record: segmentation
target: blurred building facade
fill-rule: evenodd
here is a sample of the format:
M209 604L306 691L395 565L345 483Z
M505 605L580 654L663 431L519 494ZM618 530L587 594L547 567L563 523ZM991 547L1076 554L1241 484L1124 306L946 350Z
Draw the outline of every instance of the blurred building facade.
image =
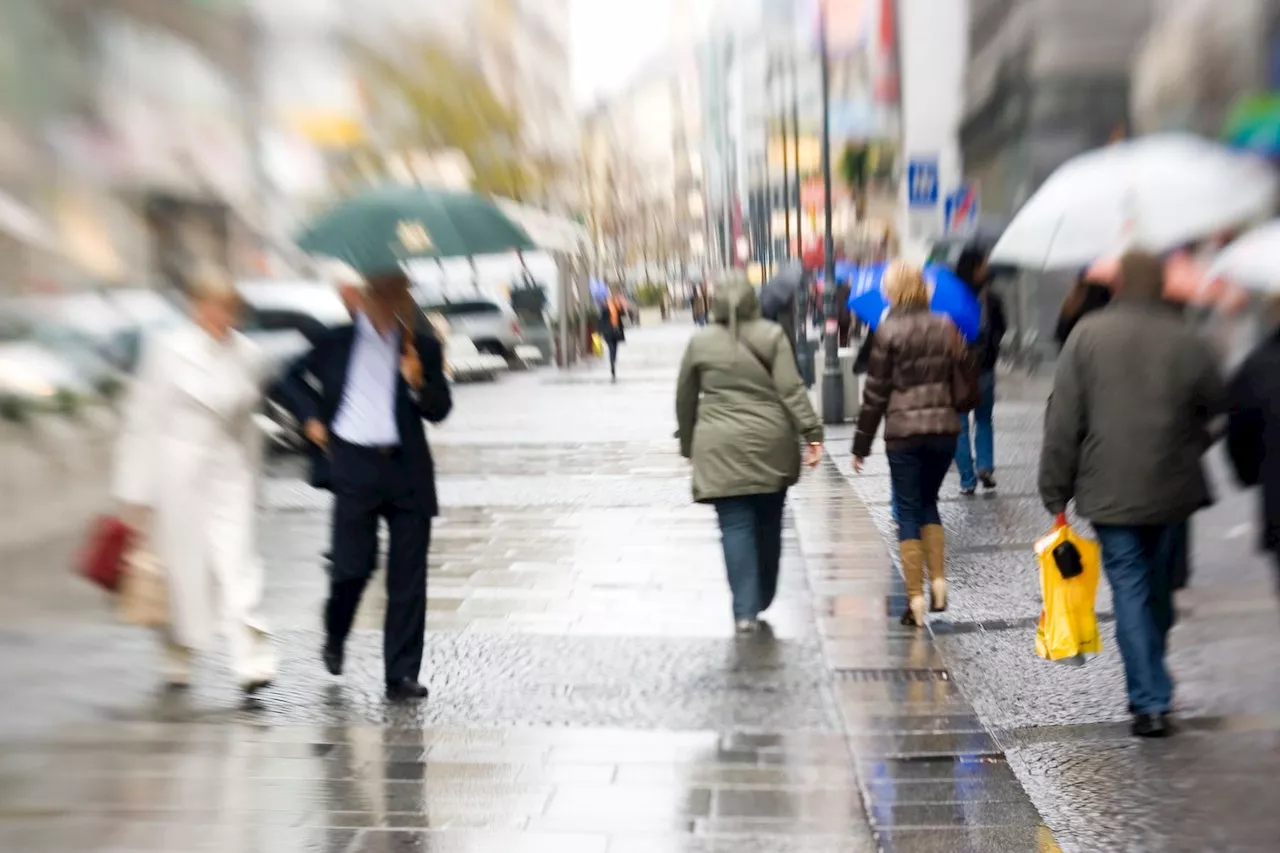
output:
M234 0L177 3L160 0L18 0L4 5L18 84L23 93L5 106L18 156L9 158L5 187L12 187L56 232L58 253L27 254L22 263L27 279L85 283L181 284L182 271L201 259L241 267L252 257L258 181L254 162L255 111L245 101L256 80L247 8Z
M1129 133L1132 66L1158 9L1158 3L1089 0L1061 3L1050 0L971 0L969 51L961 145L965 173L980 186L983 214L1009 217L1057 167L1071 157ZM1051 345L1051 332L1070 277L1023 275L1010 296L1011 340L1045 349Z
M582 151L586 205L596 249L596 264L599 274L636 283L676 280L701 269L705 248L700 131L696 67L688 54L661 57L626 88L590 109L583 118Z
M1186 129L1212 137L1219 134L1233 102L1244 93L1280 89L1280 2L1276 0L1239 0L1229 4L1200 0L1158 0L1156 20L1134 62L1131 110L1135 131L1145 133Z

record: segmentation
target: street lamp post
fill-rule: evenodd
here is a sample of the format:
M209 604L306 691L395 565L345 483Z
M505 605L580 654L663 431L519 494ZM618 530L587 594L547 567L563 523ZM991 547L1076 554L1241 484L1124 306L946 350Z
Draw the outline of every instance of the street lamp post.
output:
M822 392L823 421L827 424L838 424L844 421L844 385L840 370L838 350L838 307L836 303L835 260L833 230L831 147L830 143L829 72L826 8L820 6L819 15L822 115L821 152L824 192L824 259L825 281L824 288L825 344Z
M796 213L796 241L798 258L803 256L803 215L801 185L799 104L799 79L796 60L794 53L790 60L791 82L791 121L795 143L793 200ZM798 304L799 322L797 326L800 336L799 343L800 371L807 387L812 387L815 381L814 354L809 337L809 319L810 313L809 298L810 290L807 274L800 289Z
M788 133L785 106L785 88L782 93L784 97L783 110L781 116L782 171L783 189L784 235L785 243L783 257L791 259L791 238L790 205L791 200L790 185L790 177L788 171Z

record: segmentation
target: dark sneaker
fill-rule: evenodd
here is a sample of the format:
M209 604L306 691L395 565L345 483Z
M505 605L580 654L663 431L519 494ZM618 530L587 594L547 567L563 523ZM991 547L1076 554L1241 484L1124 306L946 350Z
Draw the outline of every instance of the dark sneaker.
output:
M962 487L960 491L960 497L971 497L975 496L977 491L976 487Z
M1150 714L1139 714L1134 717L1131 731L1134 736L1146 738L1166 738L1170 733L1166 715Z
M994 490L998 487L994 477L994 473L990 471L985 472L979 472L979 479L984 489L989 490Z

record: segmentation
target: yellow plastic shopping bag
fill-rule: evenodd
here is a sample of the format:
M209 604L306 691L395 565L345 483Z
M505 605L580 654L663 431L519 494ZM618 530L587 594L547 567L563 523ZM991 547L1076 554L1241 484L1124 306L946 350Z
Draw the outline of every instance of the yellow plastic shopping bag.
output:
M604 351L604 343L602 337L599 333L593 333L591 339L592 351L595 356L599 357L603 355Z
M1072 659L1101 652L1101 643L1094 607L1100 572L1100 547L1097 542L1080 536L1068 525L1065 516L1059 515L1052 531L1037 542L1035 548L1039 563L1043 606L1036 633L1036 652L1042 658L1053 661Z

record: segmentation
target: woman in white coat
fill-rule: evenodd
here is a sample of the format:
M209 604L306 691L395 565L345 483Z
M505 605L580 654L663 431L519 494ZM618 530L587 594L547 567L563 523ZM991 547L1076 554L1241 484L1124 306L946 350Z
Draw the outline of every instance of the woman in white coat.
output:
M167 574L171 621L164 639L168 683L176 688L188 684L192 653L207 649L219 627L226 637L233 673L244 690L251 693L269 684L275 673L274 655L259 610L263 589L263 569L255 546L254 525L257 483L261 465L261 435L253 417L262 399L260 363L256 347L234 329L240 303L232 281L219 273L196 275L191 294L191 325L163 332L148 342L126 406L113 483L114 494L132 516L143 520L141 533Z

